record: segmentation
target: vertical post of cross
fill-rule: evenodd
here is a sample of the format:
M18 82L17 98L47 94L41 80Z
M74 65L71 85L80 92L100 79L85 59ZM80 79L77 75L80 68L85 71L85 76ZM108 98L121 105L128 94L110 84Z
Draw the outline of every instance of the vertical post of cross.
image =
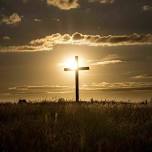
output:
M79 68L78 61L78 56L75 56L76 69L75 72L75 84L76 88L75 86L76 96L76 102L79 102L79 71L78 66Z
M75 90L76 98L76 102L79 102L79 71L82 70L89 70L89 67L79 67L78 56L75 56L75 62L76 66L73 68L64 68L64 71L75 71Z

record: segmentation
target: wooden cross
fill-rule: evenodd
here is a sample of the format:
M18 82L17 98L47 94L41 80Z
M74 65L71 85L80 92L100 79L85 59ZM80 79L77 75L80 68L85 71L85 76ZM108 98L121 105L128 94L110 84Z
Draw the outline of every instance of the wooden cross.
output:
M78 56L75 56L75 60L76 66L75 68L64 68L64 71L75 71L75 88L76 102L79 102L79 71L82 70L89 70L89 67L79 67L79 65Z

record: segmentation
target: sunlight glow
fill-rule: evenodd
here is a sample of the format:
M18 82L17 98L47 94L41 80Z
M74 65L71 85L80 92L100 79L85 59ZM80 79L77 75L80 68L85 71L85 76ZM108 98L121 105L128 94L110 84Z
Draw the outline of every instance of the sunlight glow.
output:
M78 65L77 64L74 57L72 57L74 56L70 57L64 60L65 61L61 63L61 65L67 68L76 69L79 67L86 65L85 64L84 60L81 56L81 58L79 58Z
M73 56L69 56L68 58L65 58L61 61L63 62L58 63L58 67L59 66L62 68L69 68L73 70L75 70L79 67L81 67L87 65L87 62L84 62L84 59L81 57L80 59L79 57L78 66L75 60L75 55L71 55Z
M64 66L71 69L77 69L78 67L78 66L74 58L72 58L74 59L70 58L66 60L65 61Z

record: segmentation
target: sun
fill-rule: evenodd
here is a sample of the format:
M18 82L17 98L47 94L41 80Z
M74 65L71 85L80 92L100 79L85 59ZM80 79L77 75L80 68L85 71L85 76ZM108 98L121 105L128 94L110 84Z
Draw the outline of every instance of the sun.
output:
M64 66L71 69L77 69L78 68L78 64L76 62L74 58L69 58L64 61Z
M73 69L74 69L74 70L79 68L77 67L80 67L84 65L85 63L84 64L84 59L81 57L78 62L78 64L76 61L74 57L70 57L66 59L65 59L62 65L67 68Z
M77 61L76 63L75 57L71 56L73 57L69 56L68 58L64 58L62 61L62 63L61 61L58 65L63 68L68 68L74 70L75 70L82 66L85 66L85 63L83 57L80 58L77 64Z

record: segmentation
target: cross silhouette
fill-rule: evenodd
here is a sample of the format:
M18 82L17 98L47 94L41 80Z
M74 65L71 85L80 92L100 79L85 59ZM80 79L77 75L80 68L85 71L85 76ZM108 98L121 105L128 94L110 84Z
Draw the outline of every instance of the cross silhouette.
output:
M79 65L78 56L75 56L75 60L76 66L75 68L64 68L64 71L75 71L75 88L76 102L79 102L79 71L82 70L89 70L89 67L79 67Z

